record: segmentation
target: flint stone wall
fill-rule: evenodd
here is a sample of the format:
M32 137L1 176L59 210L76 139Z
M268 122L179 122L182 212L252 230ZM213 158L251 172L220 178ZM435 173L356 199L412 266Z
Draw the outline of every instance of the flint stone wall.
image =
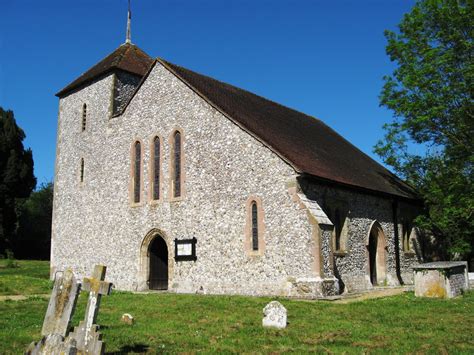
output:
M133 94L135 90L139 84L141 80L140 76L135 75L125 72L120 71L115 74L114 103L114 107L113 114L116 114L122 110Z
M261 295L285 295L289 293L294 279L316 277L312 269L312 229L305 211L292 201L286 184L296 179L295 171L270 150L217 111L158 63L121 117L111 118L113 79L111 75L60 100L57 167L55 188L52 259L53 269L61 270L71 266L81 277L90 273L94 264L108 265L108 278L120 290L142 290L147 288L143 240L151 230L159 231L167 243L170 263L169 288L177 292L190 292ZM245 203L250 195L261 196L265 226L265 255L251 258L244 252ZM183 129L185 194L181 201L170 201L170 136L176 128ZM150 203L150 144L155 135L160 135L163 141L162 180L162 202ZM139 139L143 147L142 201L138 206L131 206L129 194L131 146ZM197 261L174 262L174 238L185 239L197 237ZM87 130L80 131L81 106L84 101L88 104ZM85 180L81 185L78 176L81 156L85 162Z
M368 240L371 227L374 221L379 221L387 240L386 267L386 286L400 286L400 278L404 284L413 284L412 266L418 264L418 259L416 253L404 253L401 234L402 224L398 224L399 231L398 238L400 261L400 277L397 275L396 264L395 236L392 200L385 198L344 189L331 187L317 182L300 179L301 188L309 198L316 200L322 206L345 205L348 210L348 228L345 237L345 247L343 253L334 253L334 245L331 251L327 249L323 252L326 260L333 260L334 275L341 280L340 285L347 292L369 289L373 287L370 279L369 270ZM404 208L412 208L401 203L396 214L403 216L405 212Z
M158 62L122 116L111 118L114 107L114 83L121 82L111 74L61 99L59 112L51 258L52 272L70 267L82 278L92 272L93 264L103 264L108 266L108 278L119 290L147 290L147 247L154 233L159 233L168 244L169 266L169 290L177 292L195 293L299 296L318 297L337 292L337 285L332 274L334 266L331 247L331 231L324 227L319 231L323 270L321 275L315 272L313 252L316 247L313 226L309 221L308 212L293 200L288 187L297 185L297 173L274 153L211 106L162 66ZM369 288L365 241L370 223L375 219L379 220L389 240L388 272L390 284L394 284L393 227L390 202L383 199L312 184L305 192L318 201L336 196L348 198L351 204L351 223L347 256L336 259L337 270L349 290ZM265 229L265 252L263 256L248 256L244 249L246 212L245 205L250 195L262 198ZM184 180L184 197L178 201L170 200L170 137L176 128L183 131ZM162 140L161 201L150 202L150 174L151 142L157 134ZM130 203L131 149L137 139L143 146L141 202L135 206ZM186 239L197 237L197 261L174 261L174 239ZM87 129L81 133L82 103L88 104ZM84 183L79 182L80 158L85 162Z
M464 270L461 269L454 273L449 275L449 280L450 290L453 295L460 295L468 289L467 285Z

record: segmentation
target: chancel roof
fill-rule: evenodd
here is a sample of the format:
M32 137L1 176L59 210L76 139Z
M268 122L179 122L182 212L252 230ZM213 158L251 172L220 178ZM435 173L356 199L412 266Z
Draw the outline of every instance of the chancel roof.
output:
M61 97L80 86L113 69L120 69L142 76L146 80L146 73L151 71L154 63L159 62L211 105L271 149L300 173L319 180L383 194L410 199L417 199L417 193L407 184L349 142L320 120L239 88L222 82L158 58L154 61L136 46L129 44L121 46L110 55L82 75L57 94Z

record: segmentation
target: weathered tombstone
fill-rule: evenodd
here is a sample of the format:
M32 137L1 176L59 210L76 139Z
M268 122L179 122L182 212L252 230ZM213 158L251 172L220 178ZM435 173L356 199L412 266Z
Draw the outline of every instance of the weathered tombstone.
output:
M77 281L71 269L67 269L61 276L56 278L44 321L41 333L43 337L39 343L32 342L27 350L27 354L75 354L75 346L74 342L70 342L64 343L64 337L66 336L69 325L74 312L77 299L80 289L80 285Z
M74 339L67 338L65 341L64 337L58 334L50 334L50 335L43 337L41 341L36 344L35 343L31 343L26 352L26 354L41 355L73 355L77 354L76 343Z
M113 284L105 281L106 267L102 265L96 265L93 274L91 278L84 278L83 285L82 284L83 290L88 291L89 295L84 320L80 322L78 327L74 328L74 330L69 336L69 338L74 339L76 342L77 351L92 354L102 354L105 350L105 346L101 340L101 335L98 331L99 327L95 324L102 295L109 295Z
M134 323L134 318L131 314L125 313L124 313L121 318L121 321L126 324L131 325L135 324Z
M76 302L81 286L77 281L71 269L67 269L62 276L55 280L55 282L43 325L41 335L46 336L50 334L59 334L65 337L72 317L74 312Z
M467 262L463 261L452 261L450 262L434 262L418 265L413 267L414 271L415 296L420 297L452 298L462 294L464 292L469 288L468 274L467 269Z
M261 324L265 327L272 327L280 329L286 328L287 324L287 310L282 304L277 301L272 301L264 307L263 311L264 317Z

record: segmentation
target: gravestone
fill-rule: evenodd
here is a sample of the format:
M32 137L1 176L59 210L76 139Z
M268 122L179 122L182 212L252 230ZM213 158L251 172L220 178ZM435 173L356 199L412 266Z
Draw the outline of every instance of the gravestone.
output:
M66 336L70 321L73 315L77 299L81 286L77 281L71 269L67 269L62 276L56 279L48 306L41 333L42 336L46 336L50 334L59 334L64 337Z
M282 304L277 301L272 301L264 307L263 311L264 317L261 324L265 327L272 327L280 329L286 328L287 324L287 310Z
M76 303L80 290L80 285L77 281L71 269L67 269L61 276L56 278L44 321L41 333L43 337L39 343L32 342L28 348L27 354L75 354L75 346L74 342L70 342L64 343L64 337L66 336L69 325L74 312Z
M421 264L413 267L414 273L415 295L417 297L453 298L462 294L469 288L468 274L467 269L467 262L463 261L452 261L448 262L443 261Z
M112 284L104 281L106 271L106 267L101 265L96 265L93 274L91 278L84 278L82 288L89 293L85 317L74 330L67 335L69 324L75 309L77 299L81 286L76 280L71 269L66 270L61 277L56 279L51 298L49 303L42 330L43 337L39 343L31 343L25 354L40 355L104 354L105 346L101 340L101 335L98 331L98 325L95 324L100 304L101 296L110 294L111 290Z
M121 322L122 322L128 325L133 325L134 323L134 318L131 314L125 313L124 313L121 318Z
M30 344L25 354L40 355L76 355L77 353L76 343L74 339L68 338L64 339L64 337L58 334L50 334L50 335L43 337L41 341L36 344L34 342Z
M106 267L102 265L96 265L94 269L92 277L84 279L82 287L84 291L89 291L89 295L84 318L69 336L76 341L77 351L92 354L101 354L104 352L105 346L101 340L101 334L98 332L99 326L95 324L99 308L102 295L109 295L113 284L105 281Z

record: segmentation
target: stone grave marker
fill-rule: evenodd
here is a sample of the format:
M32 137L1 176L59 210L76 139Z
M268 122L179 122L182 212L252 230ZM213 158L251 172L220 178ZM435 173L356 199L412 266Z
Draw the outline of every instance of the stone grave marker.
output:
M47 336L43 337L41 341L37 343L31 343L25 353L29 355L77 355L77 350L75 340L68 337L66 340L61 335L57 334L50 334Z
M122 322L128 325L133 325L134 323L134 318L131 314L127 313L124 313L121 318L121 322Z
M48 306L41 333L42 339L38 343L32 342L27 350L26 354L71 354L75 353L75 346L74 342L64 343L64 337L66 336L69 325L74 312L76 303L80 290L81 285L77 281L71 269L67 269L60 277L56 277L53 289Z
M452 298L463 294L469 287L467 267L468 266L466 261L439 261L416 265L413 267L414 273L415 295L417 297Z
M41 333L42 336L46 336L52 334L58 334L65 337L72 317L74 312L76 302L81 286L77 281L71 269L67 269L62 276L56 279L48 306Z
M84 318L69 336L70 338L75 340L77 349L80 352L92 354L102 354L105 350L105 346L101 340L101 334L98 332L99 326L95 324L100 304L101 296L110 294L112 286L112 283L104 281L106 272L106 267L102 265L96 265L94 269L92 277L88 278L84 278L83 285L82 284L83 290L88 291L89 295Z
M277 301L272 301L264 307L263 311L264 317L262 320L262 325L265 327L272 327L280 329L286 328L287 324L287 310L282 304Z

